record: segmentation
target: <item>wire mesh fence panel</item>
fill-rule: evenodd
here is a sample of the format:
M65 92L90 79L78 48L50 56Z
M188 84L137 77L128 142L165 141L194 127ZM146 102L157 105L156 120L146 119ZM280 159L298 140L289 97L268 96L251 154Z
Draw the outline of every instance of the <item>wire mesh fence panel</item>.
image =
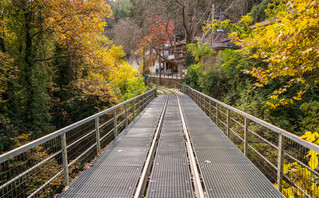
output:
M27 197L33 194L39 194L37 193L33 193L37 190L42 194L46 196L54 194L56 190L63 188L62 169L61 139L59 135L58 137L52 139L14 157L1 163L0 167L0 187L1 185L0 197ZM45 183L52 178L54 178L50 184Z
M91 163L103 148L107 147L114 138L142 111L146 108L148 103L156 97L156 88L147 92L127 101L59 130L17 148L4 154L0 155L0 197L24 198L25 197L53 197L60 192L85 169L90 167Z
M319 189L318 185L319 181L318 162L318 153L291 139L285 136L283 139L284 150L283 157L283 168L282 175L283 173L282 191L285 196L289 197L293 196L308 197L319 197Z
M259 169L282 193L285 197L319 197L319 169L318 163L319 144L319 137L318 133L313 133L308 132L303 136L307 141L295 135L230 106L195 90L185 85L181 85L181 90L192 98L195 102L215 123L229 138ZM202 108L201 97L210 100L204 103L210 108L207 114L207 108Z

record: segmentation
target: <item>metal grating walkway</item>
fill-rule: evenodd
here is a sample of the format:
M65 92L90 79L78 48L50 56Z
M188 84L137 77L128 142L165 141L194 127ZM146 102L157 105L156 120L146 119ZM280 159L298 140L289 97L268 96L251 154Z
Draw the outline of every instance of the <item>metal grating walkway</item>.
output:
M225 198L229 197L238 198L242 197L245 198L265 198L284 197L274 186L258 169L249 159L244 156L241 152L195 103L190 97L180 94L181 103L183 111L187 124L188 130L191 135L191 137L201 173L206 191L209 197L216 197Z
M111 197L113 198L132 197L134 193L151 142L165 101L166 96L160 96L151 103L142 114L142 115L133 126L122 132L120 136L113 141L94 163L93 166L84 171L70 186L67 190L60 195L60 197L96 197Z
M186 149L185 142L182 130L181 121L178 113L178 109L176 97L170 94L167 109L163 124L162 130L157 150L149 184L146 197L151 198L167 198L171 197L178 198L190 198L194 197L193 192L191 181Z
M189 97L179 92L179 97L198 163L207 197L233 198L284 197L273 185L254 165L227 137ZM130 124L128 128L120 134L95 161L92 166L83 172L59 197L93 197L132 198L140 178L141 174L166 98L165 96L159 96L152 102L135 122ZM194 192L185 141L178 109L177 99L174 95L170 95L156 152L145 196L149 198L194 198Z

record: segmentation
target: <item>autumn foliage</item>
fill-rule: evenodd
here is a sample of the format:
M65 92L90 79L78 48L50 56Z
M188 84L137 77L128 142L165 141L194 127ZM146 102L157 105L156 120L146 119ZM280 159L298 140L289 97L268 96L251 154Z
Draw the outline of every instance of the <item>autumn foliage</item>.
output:
M285 105L294 101L292 100L301 100L302 96L307 90L311 86L318 83L319 55L319 40L317 36L319 28L319 6L318 1L310 0L276 1L267 10L270 20L270 25L264 26L256 23L256 29L251 32L251 34L241 35L234 33L230 36L237 40L238 45L254 51L250 58L261 59L268 63L266 67L254 67L249 73L258 79L257 86L267 86L271 79L276 79L280 78L285 79L286 84L274 91L270 98L273 100L269 104L276 108L279 105ZM287 97L283 97L284 93L296 87L297 89L294 95Z
M92 114L145 91L145 87L137 71L123 60L125 55L121 47L117 46L103 34L106 25L105 19L113 14L109 5L103 0L47 0L35 1L15 0L1 1L0 8L0 81L1 85L0 94L0 153L11 148L15 137L25 133L30 134L29 139L37 138Z

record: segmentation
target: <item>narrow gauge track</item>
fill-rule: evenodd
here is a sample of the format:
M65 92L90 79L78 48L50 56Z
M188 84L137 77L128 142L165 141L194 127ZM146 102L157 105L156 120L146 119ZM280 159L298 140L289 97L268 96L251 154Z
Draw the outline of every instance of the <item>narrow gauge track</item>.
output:
M197 165L197 160L194 153L192 144L184 117L178 95L175 91L166 89L162 87L161 89L167 96L158 124L156 131L153 138L152 143L145 162L136 190L134 194L134 198L139 198L143 197L147 193L146 190L149 180L149 175L150 175L156 152L165 116L169 99L169 95L168 92L172 93L176 98L177 101L179 114L185 140L188 162L189 160L189 165L192 177L192 181L194 190L194 196L200 198L204 198L208 196L204 192L204 190L201 177L200 176L199 169Z
M143 168L142 171L139 182L138 183L134 194L134 198L138 198L143 197L144 193L148 180L148 178L152 163L153 162L156 149L158 143L158 139L160 134L164 118L166 111L169 98L169 95L164 91L166 93L167 97L162 111L160 117L156 130L155 134L154 134L151 146L149 151Z

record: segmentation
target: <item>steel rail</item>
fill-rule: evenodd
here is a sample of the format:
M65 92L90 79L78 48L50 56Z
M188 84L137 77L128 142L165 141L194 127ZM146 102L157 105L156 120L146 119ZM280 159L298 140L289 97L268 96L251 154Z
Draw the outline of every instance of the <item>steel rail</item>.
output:
M157 89L155 88L151 90L142 94L110 108L100 112L96 114L82 120L63 128L56 131L24 145L0 155L0 163L2 163L22 153L42 144L59 136L79 126L95 119L118 108L135 100L150 93L154 92Z
M185 120L181 106L178 95L174 92L175 96L176 95L178 106L180 116L182 124L182 126L185 138L186 138L186 145L188 154L190 161L191 172L193 176L194 189L196 196L197 194L199 198L204 198L204 191L202 186L199 172L194 154L192 145L187 128Z
M294 141L301 145L318 153L319 153L319 145L313 144L315 143L308 142L293 134L287 131L276 126L266 122L256 117L242 111L238 109L226 104L196 90L188 86L183 85L181 85L186 87L192 91L202 96L203 97L205 97L218 104L221 105L226 108L241 115L254 122L260 124L260 125L265 127Z
M168 101L169 96L167 95L166 101L165 101L157 127L147 156L141 175L134 194L134 198L140 198L143 196L148 178L148 174L150 170L154 156L158 138L160 134L163 122L167 107Z

